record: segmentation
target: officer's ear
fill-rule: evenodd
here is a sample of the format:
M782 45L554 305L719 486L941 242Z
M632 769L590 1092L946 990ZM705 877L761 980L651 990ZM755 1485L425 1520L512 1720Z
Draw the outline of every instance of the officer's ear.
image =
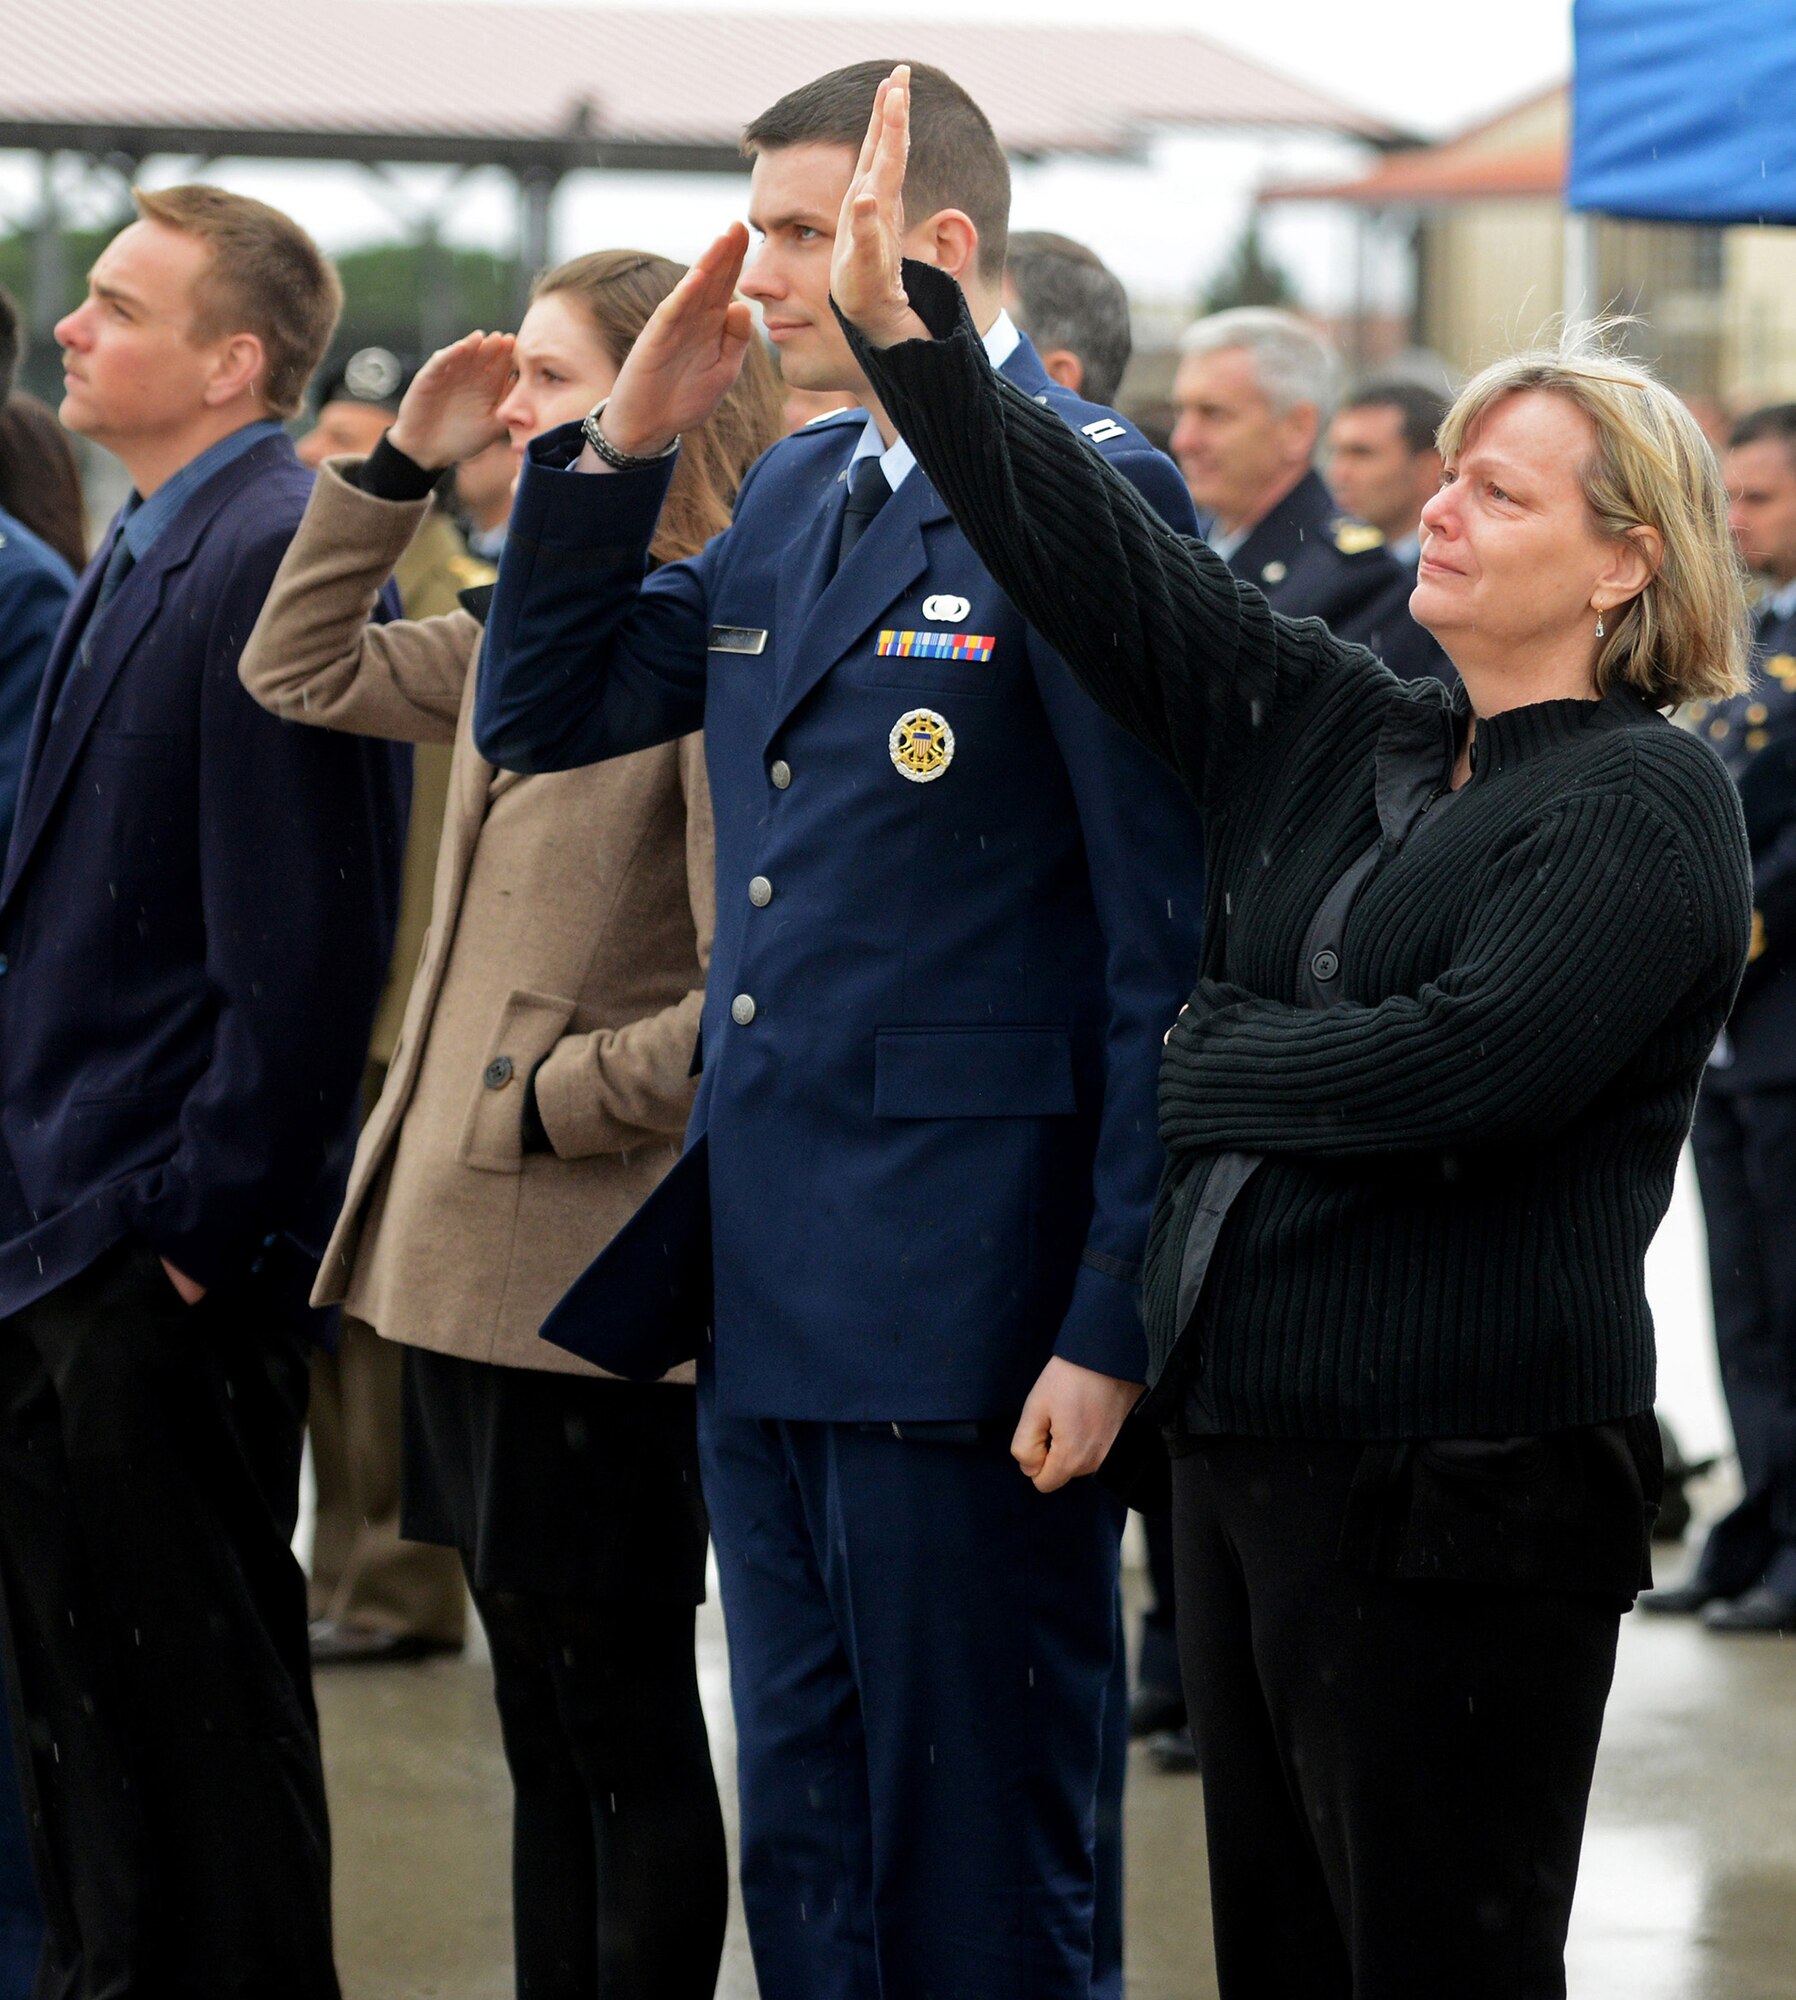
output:
M1075 394L1082 394L1084 370L1081 357L1069 348L1052 348L1041 352L1038 358L1051 380Z
M1289 462L1307 464L1313 460L1319 447L1321 432L1320 411L1314 403L1300 402L1285 410L1277 419Z
M968 215L958 209L946 208L907 228L904 243L905 255L937 266L961 282L963 289L972 289L978 283L976 270L979 242L978 229Z

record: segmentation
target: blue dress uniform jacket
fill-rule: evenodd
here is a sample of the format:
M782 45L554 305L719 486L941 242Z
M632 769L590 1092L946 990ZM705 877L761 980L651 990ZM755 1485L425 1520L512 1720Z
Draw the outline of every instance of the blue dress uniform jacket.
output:
M1718 751L1739 789L1751 849L1755 916L1751 956L1727 1029L1706 1074L1704 1089L1732 1094L1796 1084L1796 611L1780 618L1765 607L1755 620L1751 687L1747 693L1716 704L1695 704L1689 714L1690 725Z
M64 559L6 511L0 509L0 844L4 841L13 817L38 691L54 640L76 581Z
M1011 1419L1049 1353L1130 1380L1144 1371L1137 1271L1159 1163L1154 1087L1161 1035L1194 977L1201 909L1200 831L1173 779L1106 719L992 583L921 472L913 468L833 577L848 465L865 419L857 411L816 423L767 452L744 480L731 528L694 559L644 576L645 552L669 477L665 467L605 476L567 474L579 431L549 433L527 455L489 624L474 726L484 756L524 772L564 768L704 728L717 823L718 925L702 1032L703 1076L684 1159L557 1312L550 1335L621 1372L647 1376L698 1350L712 1312L700 1275L707 1241L715 1255L716 1393L728 1414L833 1421ZM1021 388L1057 406L1180 527L1195 522L1177 471L1131 427L1053 386L1025 341L1004 367Z
M1414 622L1407 609L1415 575L1392 557L1377 530L1343 515L1320 477L1313 470L1260 520L1227 560L1234 575L1254 584L1281 615L1320 618L1338 638L1366 646L1402 679L1437 678L1451 684L1458 678L1432 635Z
M0 1315L13 1312L84 1270L112 1244L132 1235L211 1288L273 1258L303 1285L328 1233L347 1168L366 1039L391 947L409 781L400 751L279 721L259 709L237 682L237 659L305 505L311 482L284 435L272 434L229 463L190 495L87 630L117 529L83 575L43 681L0 898Z

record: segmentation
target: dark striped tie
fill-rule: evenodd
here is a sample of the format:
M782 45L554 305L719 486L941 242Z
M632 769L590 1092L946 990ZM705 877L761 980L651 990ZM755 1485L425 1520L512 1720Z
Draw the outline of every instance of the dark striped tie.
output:
M855 461L850 470L848 482L849 492L842 523L836 565L838 571L846 561L853 548L891 496L892 491L878 457L869 455Z

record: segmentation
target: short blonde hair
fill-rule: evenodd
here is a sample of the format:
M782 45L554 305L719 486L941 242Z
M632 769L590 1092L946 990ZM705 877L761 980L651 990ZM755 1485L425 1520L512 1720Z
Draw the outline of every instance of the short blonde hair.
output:
M193 337L202 343L245 331L261 339L267 360L260 394L274 417L293 418L302 406L306 385L326 350L340 314L343 294L337 273L306 232L281 211L259 201L198 182L155 191L133 188L133 200L141 217L206 242L212 260L194 287Z
M1713 451L1684 403L1640 363L1613 350L1614 323L1569 323L1555 342L1487 366L1460 394L1442 424L1438 447L1449 464L1460 455L1470 431L1503 397L1526 390L1562 395L1590 418L1597 444L1580 471L1584 496L1601 530L1617 538L1648 526L1662 537L1663 555L1651 580L1635 598L1605 615L1607 630L1595 667L1599 695L1627 684L1658 708L1727 697L1746 690L1749 635L1744 574L1728 528L1726 493Z

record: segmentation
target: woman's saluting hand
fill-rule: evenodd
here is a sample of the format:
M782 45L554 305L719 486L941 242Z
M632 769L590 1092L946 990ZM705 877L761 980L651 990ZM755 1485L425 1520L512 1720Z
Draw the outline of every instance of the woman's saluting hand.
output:
M514 379L514 336L508 333L473 332L433 354L405 392L389 434L391 443L425 469L438 469L470 458L507 435L507 427L496 414Z
M836 235L831 276L832 294L842 313L878 347L929 335L926 326L911 309L902 280L904 231L903 189L909 141L909 66L900 64L879 87L865 140L844 200Z

